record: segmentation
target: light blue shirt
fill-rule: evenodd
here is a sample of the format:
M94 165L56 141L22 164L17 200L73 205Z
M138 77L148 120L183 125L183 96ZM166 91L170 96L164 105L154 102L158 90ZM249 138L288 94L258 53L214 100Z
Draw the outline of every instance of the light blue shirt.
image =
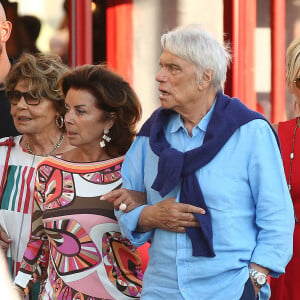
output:
M293 208L285 177L280 153L273 133L269 125L264 120L254 120L244 125L237 130L211 162L196 172L206 203L212 218L214 257L193 257L191 242L187 234L170 232L159 229L144 233L135 232L140 214L144 205L128 213L116 212L121 226L122 233L138 246L151 239L151 245L149 249L150 259L144 278L142 299L148 300L165 299L237 300L241 297L245 283L249 277L248 267L250 261L270 269L272 276L277 276L284 272L286 264L291 259L294 223ZM124 188L146 192L149 206L169 197L175 197L179 202L180 194L180 185L163 198L151 187L157 173L158 157L151 150L148 137L137 137L126 155L122 170ZM173 115L165 129L166 138L172 147L183 152L199 147L203 142L204 135L212 113L213 107L194 129L191 136L189 136L179 115ZM270 289L268 284L262 288L259 297L264 300L270 298Z

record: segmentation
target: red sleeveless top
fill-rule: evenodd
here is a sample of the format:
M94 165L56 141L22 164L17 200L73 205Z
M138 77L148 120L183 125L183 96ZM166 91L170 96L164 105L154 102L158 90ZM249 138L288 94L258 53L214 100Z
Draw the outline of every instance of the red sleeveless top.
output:
M297 118L284 122L280 122L278 126L278 134L282 151L282 155L286 178L288 184L290 177L291 195L296 215L300 221L300 128L297 128L295 138L294 153L294 157L291 170L290 171L291 163L291 155L293 147L293 142L294 134L297 122ZM293 256L286 268L286 273L278 278L271 278L271 300L299 300L300 294L299 284L300 280L300 224L295 223Z
M285 122L279 123L278 129L278 133L282 152L282 156L287 182L289 181L289 176L291 164L291 160L290 155L292 151L293 145L293 141L295 129L296 128L297 118ZM294 157L292 165L290 184L291 184L291 195L293 202L296 214L300 221L300 128L298 128L296 132L295 140L294 153Z

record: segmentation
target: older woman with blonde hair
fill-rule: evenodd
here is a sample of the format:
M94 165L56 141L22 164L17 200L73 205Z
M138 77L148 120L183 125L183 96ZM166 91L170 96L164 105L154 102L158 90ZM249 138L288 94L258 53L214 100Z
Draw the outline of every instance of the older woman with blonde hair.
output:
M299 271L300 265L300 128L300 116L298 115L297 117L287 121L276 124L274 126L278 133L279 138L282 151L282 155L286 178L294 207L295 228L294 233L293 256L286 268L286 273L278 278L272 278L271 283L271 300L283 300L287 299L291 300L295 300L299 299L299 289L298 284L300 280L300 275ZM286 82L288 91L295 97L295 108L300 107L300 36L292 41L287 49L286 56Z
M11 69L5 80L5 90L11 105L11 114L17 130L22 134L14 138L4 138L0 140L0 203L1 207L0 216L0 247L6 252L11 272L14 278L18 270L30 235L34 185L37 164L46 156L61 153L71 148L65 133L64 119L65 109L63 97L58 89L58 82L61 77L69 68L63 64L60 58L56 55L40 54L36 55L24 54Z

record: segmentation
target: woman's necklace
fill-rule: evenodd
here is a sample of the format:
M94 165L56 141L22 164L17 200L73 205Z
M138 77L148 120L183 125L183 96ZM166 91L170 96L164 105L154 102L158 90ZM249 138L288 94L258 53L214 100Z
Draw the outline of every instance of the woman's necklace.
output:
M64 139L64 134L63 132L59 140L52 150L51 150L49 154L45 155L39 155L40 156L44 156L44 157L53 155L55 152L61 145ZM33 155L37 155L38 154L36 154L31 150L28 140L26 140L25 143L25 147L27 152Z
M290 154L290 159L291 159L289 172L288 183L288 188L291 193L292 186L291 185L291 180L292 166L295 155L294 151L295 145L296 133L299 126L300 128L300 117L298 117L296 122L296 126L294 131L292 145L292 152ZM294 215L296 223L300 224L300 222L297 216L296 217L295 207L294 209Z

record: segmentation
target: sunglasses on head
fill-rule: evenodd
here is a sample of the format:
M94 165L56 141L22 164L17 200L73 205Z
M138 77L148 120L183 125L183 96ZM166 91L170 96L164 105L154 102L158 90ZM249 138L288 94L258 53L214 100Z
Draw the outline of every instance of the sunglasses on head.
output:
M21 92L17 90L12 90L14 91L7 91L6 93L9 100L12 105L17 105L21 98L23 97L27 105L37 105L40 103L40 99L32 95L31 93L27 92Z
M298 77L293 81L298 89L300 89L300 76Z

